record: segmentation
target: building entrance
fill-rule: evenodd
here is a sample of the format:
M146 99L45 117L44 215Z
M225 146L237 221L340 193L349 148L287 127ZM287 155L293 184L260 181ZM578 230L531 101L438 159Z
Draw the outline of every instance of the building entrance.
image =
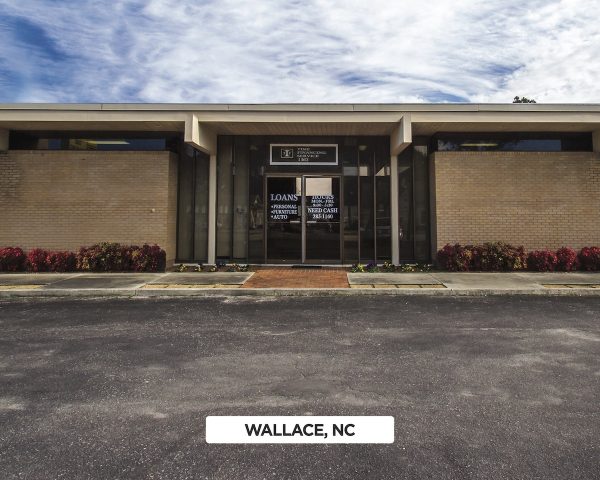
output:
M342 263L342 231L340 219L341 205L341 176L286 175L284 176L267 176L265 181L266 215L266 258L268 263Z

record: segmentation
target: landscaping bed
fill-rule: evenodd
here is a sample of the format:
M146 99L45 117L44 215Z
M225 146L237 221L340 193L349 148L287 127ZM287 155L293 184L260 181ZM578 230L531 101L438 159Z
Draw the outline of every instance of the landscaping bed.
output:
M91 246L81 247L77 252L63 251L51 251L39 248L32 249L26 254L20 247L8 247L0 248L0 272L32 272L36 273L51 272L164 272L166 264L166 252L157 245L124 245L117 243L102 242Z

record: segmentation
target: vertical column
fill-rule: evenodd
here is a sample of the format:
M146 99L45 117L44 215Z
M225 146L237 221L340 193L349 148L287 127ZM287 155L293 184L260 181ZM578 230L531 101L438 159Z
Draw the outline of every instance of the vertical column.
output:
M390 210L391 220L391 252L392 262L395 266L399 264L399 222L398 199L398 160L397 155L391 155L390 162L390 196L391 206Z
M597 153L600 153L600 130L599 130L592 132L593 144L593 151Z
M208 248L207 263L213 266L216 262L216 227L217 205L217 156L215 151L210 154L209 167L209 190L208 213Z
M398 165L398 155L412 143L412 126L410 114L404 114L390 135L390 153L391 157L390 164L390 196L391 206L390 210L391 218L391 234L392 262L395 266L399 264L399 204Z
M216 262L216 232L217 210L217 138L216 134L212 129L205 125L201 125L196 114L190 114L186 120L185 127L184 141L201 151L209 155L208 188L208 211L207 219L208 223L207 256L207 263L214 265Z

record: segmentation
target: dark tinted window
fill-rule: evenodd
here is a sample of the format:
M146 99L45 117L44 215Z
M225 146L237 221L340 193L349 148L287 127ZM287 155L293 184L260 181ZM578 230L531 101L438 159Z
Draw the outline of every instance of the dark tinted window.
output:
M434 148L438 151L520 151L543 152L578 151L592 151L592 138L591 133L528 133L519 132L515 133L457 133L449 133L439 134L434 137Z
M9 149L24 150L85 150L108 151L161 151L166 150L177 151L178 134L165 134L154 135L146 133L74 133L68 132L64 133L28 132L11 132Z

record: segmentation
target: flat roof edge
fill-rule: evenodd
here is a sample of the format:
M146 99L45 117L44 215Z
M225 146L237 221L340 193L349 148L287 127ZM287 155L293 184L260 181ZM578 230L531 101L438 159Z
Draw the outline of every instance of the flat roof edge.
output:
M600 112L600 104L589 104L577 103L569 104L561 103L535 104L461 103L419 104L357 103L342 104L332 103L304 103L282 104L277 103L253 104L227 104L139 103L6 103L0 105L0 110L74 111L129 111L133 112L156 111L189 112L216 111L224 111L293 112L395 112L401 113L408 112L560 112Z

